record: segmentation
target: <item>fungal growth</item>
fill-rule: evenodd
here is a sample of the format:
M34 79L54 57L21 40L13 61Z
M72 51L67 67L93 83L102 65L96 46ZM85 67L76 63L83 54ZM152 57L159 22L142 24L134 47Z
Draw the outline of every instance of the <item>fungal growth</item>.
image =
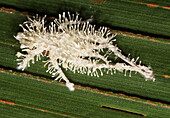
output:
M153 72L150 66L141 65L141 60L138 65L136 62L140 58L134 59L122 55L121 50L115 45L113 45L115 35L110 32L106 27L101 27L98 29L93 25L89 24L91 19L84 21L80 18L79 19L79 14L74 15L69 13L69 11L66 15L64 11L63 14L59 14L59 18L54 20L49 26L45 26L45 17L41 18L37 16L32 19L28 17L28 21L24 22L21 26L24 32L20 32L14 37L21 43L20 47L24 53L17 52L16 56L18 57L17 61L19 61L18 65L18 69L22 69L22 72L26 67L30 67L30 62L35 63L35 61L41 60L41 56L45 56L49 59L45 61L45 66L49 66L46 72L49 72L52 76L57 78L54 80L62 80L62 79L66 82L66 86L72 91L74 91L74 84L70 82L63 72L61 68L62 67L67 70L73 71L73 73L77 72L82 74L86 74L92 76L96 76L98 77L103 75L103 71L111 72L111 74L116 73L116 69L118 71L124 72L126 77L126 72L128 71L130 72L129 76L131 76L131 72L134 71L139 73L144 76L145 80L151 80L155 81L155 78L153 76ZM111 62L108 58L109 54L114 55L124 61L124 63L111 64ZM104 54L100 54L106 49L108 51Z

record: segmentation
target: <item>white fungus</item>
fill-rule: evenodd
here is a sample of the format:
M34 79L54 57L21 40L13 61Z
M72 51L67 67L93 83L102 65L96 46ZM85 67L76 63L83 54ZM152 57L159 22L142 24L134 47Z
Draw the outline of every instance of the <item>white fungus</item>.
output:
M23 32L19 32L15 38L20 41L21 45L20 47L25 54L19 52L15 55L20 58L16 60L20 62L18 64L18 69L24 70L25 68L30 66L30 60L33 64L35 61L41 60L41 56L46 56L49 58L44 62L48 67L47 71L53 76L51 77L56 77L55 81L56 80L60 80L62 79L66 82L66 86L70 89L68 90L74 91L74 84L70 82L63 72L61 68L62 67L67 70L70 70L75 73L76 72L89 75L98 77L103 75L103 68L107 70L107 73L111 72L111 74L117 70L122 72L124 71L126 77L126 72L130 71L130 77L131 75L131 71L139 72L140 74L144 76L146 80L151 80L155 81L152 70L150 66L148 67L140 64L142 63L136 64L136 63L139 58L138 56L136 60L134 59L130 59L130 56L126 57L122 54L120 49L115 45L113 45L113 41L115 41L114 36L106 27L100 27L97 31L94 25L89 24L91 19L84 21L78 18L79 14L73 15L68 12L67 18L64 11L63 14L59 14L59 18L54 20L49 26L45 26L45 17L41 18L37 16L32 19L28 17L28 21L24 22L23 25L19 25L23 28ZM113 54L117 57L123 60L126 63L116 63L115 65L111 64L107 57L111 54ZM103 49L107 49L106 55L102 55Z

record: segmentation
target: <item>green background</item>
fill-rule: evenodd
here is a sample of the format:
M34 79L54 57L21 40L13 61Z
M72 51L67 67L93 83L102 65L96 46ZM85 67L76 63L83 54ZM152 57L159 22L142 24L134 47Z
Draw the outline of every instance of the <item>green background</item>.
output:
M122 118L131 118L142 117L132 114L101 108L101 105L117 108L125 111L129 111L137 113L144 114L149 118L170 118L170 84L170 78L163 76L166 75L170 75L170 23L170 9L163 7L168 7L170 4L169 0L159 1L150 0L146 1L134 0L108 0L102 3L98 3L87 0L21 0L0 0L0 7L0 71L0 100L14 102L16 105L5 104L0 101L0 117L49 117L81 117ZM125 77L123 73L118 72L114 75L106 74L99 78L78 74L79 73L74 74L69 71L63 70L66 75L72 82L76 84L76 90L72 93L64 86L64 82L54 82L52 77L44 71L48 68L44 68L43 63L40 61L28 68L23 72L16 69L17 65L15 54L20 50L20 43L12 37L23 30L18 26L27 20L26 16L28 15L32 16L38 14L41 16L47 15L47 20L50 21L52 16L58 18L58 14L64 12L62 11L74 13L78 12L83 19L85 20L93 16L92 24L96 24L98 26L106 26L110 28L113 33L118 33L116 43L121 50L123 54L127 56L130 52L132 58L140 57L142 64L151 66L155 75L156 82L149 81L145 81L141 75L132 73L132 77ZM147 6L147 3L157 4L157 7L151 7ZM51 82L47 83L39 80L39 79ZM151 39L157 40L155 41L149 39ZM47 111L39 110L43 109Z

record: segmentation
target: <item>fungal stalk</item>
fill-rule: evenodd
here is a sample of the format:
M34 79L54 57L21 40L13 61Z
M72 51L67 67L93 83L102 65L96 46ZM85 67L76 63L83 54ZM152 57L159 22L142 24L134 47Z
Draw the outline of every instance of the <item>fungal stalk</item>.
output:
M96 76L98 77L103 75L103 68L112 74L117 72L115 70L119 71L124 72L126 77L126 72L128 71L130 72L129 77L132 71L140 73L147 80L151 80L155 81L155 78L153 76L153 72L150 66L149 67L142 65L140 60L139 64L136 63L139 58L139 56L136 60L129 57L127 57L122 54L120 49L112 43L117 40L113 38L116 36L110 32L106 27L101 27L97 30L94 25L90 24L91 19L83 21L79 18L79 14L74 15L68 12L67 18L64 11L63 14L59 14L59 18L54 20L49 26L45 26L45 17L41 18L37 16L32 19L28 17L28 21L24 22L21 26L24 32L20 32L14 37L21 43L20 47L22 51L27 53L21 53L19 52L15 55L20 59L17 59L18 63L18 69L22 69L22 72L26 67L30 67L30 62L35 63L35 61L41 60L41 56L45 56L49 58L45 62L45 64L48 68L46 72L50 73L52 76L57 78L54 80L62 80L62 79L66 82L66 86L72 91L74 91L74 84L70 82L63 72L61 67L74 73L79 72L77 73L86 74L92 76ZM111 64L111 62L108 58L109 54L113 54L117 57L122 59L126 63L121 63ZM105 55L100 54L104 49L108 49Z

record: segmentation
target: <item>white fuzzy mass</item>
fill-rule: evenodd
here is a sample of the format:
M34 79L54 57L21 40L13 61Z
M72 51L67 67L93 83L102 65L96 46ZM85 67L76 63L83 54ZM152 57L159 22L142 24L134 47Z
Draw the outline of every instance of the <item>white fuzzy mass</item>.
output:
M59 14L59 18L54 20L49 26L45 26L45 17L41 18L37 16L32 19L28 17L28 21L24 22L23 25L19 25L23 28L23 32L19 32L15 38L20 41L21 45L20 47L22 51L28 54L23 54L19 52L15 55L20 58L16 60L21 62L18 63L18 69L24 70L25 68L30 66L30 60L33 64L35 61L41 60L41 56L47 56L48 60L45 61L48 68L49 69L45 72L49 72L52 76L57 78L54 80L59 80L63 79L66 83L66 86L72 91L74 91L74 84L70 82L63 72L61 66L67 70L68 69L75 73L76 72L89 75L98 77L103 75L102 68L106 69L108 72L111 71L111 74L117 70L122 72L124 71L126 77L126 72L130 71L129 77L131 75L131 71L139 72L142 75L148 80L156 80L153 76L153 72L150 67L146 67L139 62L138 66L136 63L138 59L134 60L121 54L121 50L117 46L113 45L113 41L115 41L114 36L106 27L100 27L97 31L94 25L89 24L90 19L83 21L77 17L80 15L76 14L74 17L74 14L70 15L70 13L67 14L68 18L65 15L64 11L63 14ZM113 54L117 57L125 61L127 63L116 63L115 65L111 64L108 58L108 54ZM100 55L104 48L108 50L105 55ZM101 61L104 63L99 63Z

